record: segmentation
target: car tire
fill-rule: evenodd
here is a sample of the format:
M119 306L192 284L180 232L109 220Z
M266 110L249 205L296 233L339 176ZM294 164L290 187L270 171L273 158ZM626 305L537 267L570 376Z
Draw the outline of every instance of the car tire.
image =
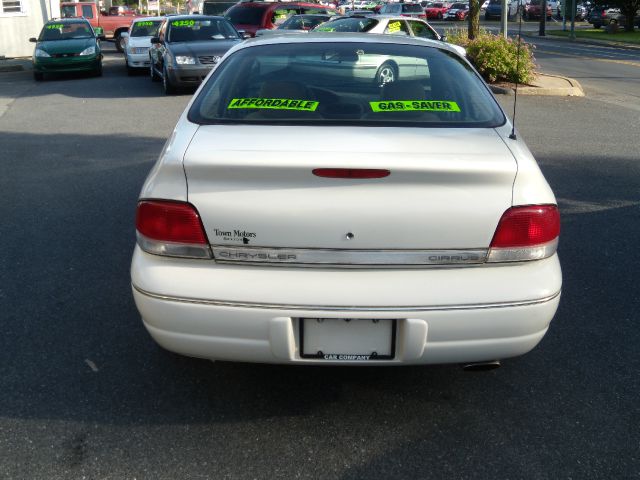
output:
M438 20L442 20L443 19L443 15L442 12L439 12L437 18Z
M176 94L177 90L175 86L171 84L166 67L164 67L163 70L162 84L165 95L171 95Z
M44 80L44 74L40 72L35 72L35 71L33 72L34 80L39 82Z
M135 70L130 66L129 65L127 61L125 59L125 64L127 71L127 75L129 76L133 76L135 72Z
M386 83L390 83L398 79L398 69L396 65L392 62L384 62L378 69L375 76L375 84L379 86L383 85Z
M150 78L152 82L158 82L160 79L156 72L155 71L153 64L153 62L151 62L150 65Z
M96 69L92 72L93 76L98 77L102 76L103 71L102 70L102 63L100 63Z
M118 33L114 38L115 46L118 52L123 53L124 51L124 38Z
M486 13L485 12L484 19L486 20L490 20L490 16Z

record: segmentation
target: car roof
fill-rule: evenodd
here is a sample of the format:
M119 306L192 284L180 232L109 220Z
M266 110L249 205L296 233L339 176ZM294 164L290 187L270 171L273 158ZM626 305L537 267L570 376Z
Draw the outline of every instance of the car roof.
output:
M71 23L89 23L89 22L86 18L82 17L65 17L67 18L54 19L50 20L45 23L45 25L50 24Z
M268 36L256 37L246 40L232 48L233 52L237 50L261 45L278 44L313 43L377 43L403 45L428 46L457 53L453 48L444 42L422 38L417 38L406 36L364 33L340 32L316 32L312 31L306 35Z
M137 17L133 20L133 24L141 21L162 21L166 19L168 17L162 16L152 16L148 17Z

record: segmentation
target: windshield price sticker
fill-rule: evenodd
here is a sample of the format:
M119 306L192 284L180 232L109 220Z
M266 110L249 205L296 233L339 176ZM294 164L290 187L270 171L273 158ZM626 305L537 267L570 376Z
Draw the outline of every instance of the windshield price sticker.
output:
M313 112L317 109L319 102L295 99L291 99L257 98L240 98L236 99L232 99L227 109L266 109L289 110L309 111Z
M51 30L56 29L60 29L64 28L64 25L62 24L51 24L46 26L46 29Z
M150 26L154 26L154 22L150 21L139 21L141 22L136 22L136 25L139 26L144 26L142 27ZM177 23L179 22L174 22Z
M174 21L170 24L175 27L192 27L196 24L195 20L177 20L179 21Z
M402 111L426 111L449 112L460 112L460 109L457 103L452 101L436 101L414 100L408 100L406 101L393 101L369 102L373 112Z
M394 33L400 31L401 26L400 23L401 22L393 22L388 24L388 32L390 33Z

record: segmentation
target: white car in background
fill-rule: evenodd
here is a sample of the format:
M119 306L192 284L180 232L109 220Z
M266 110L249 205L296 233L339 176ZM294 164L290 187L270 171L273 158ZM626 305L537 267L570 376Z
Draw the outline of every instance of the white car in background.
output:
M149 51L151 44L151 38L157 36L159 29L166 17L144 17L135 19L127 32L122 34L124 42L124 50L125 62L128 74L131 75L135 73L137 69L148 69L150 64Z
M190 101L142 188L136 214L137 245L132 258L131 279L134 299L148 333L164 348L184 355L220 360L308 365L403 365L463 362L479 369L497 365L496 360L527 353L544 337L559 304L562 280L557 250L560 222L556 199L524 142L520 140L492 93L468 61L441 42L394 35L313 34L263 37L236 44L220 61ZM381 84L372 81L376 68L353 68L362 55L373 65L389 59L422 66L404 79L402 75Z

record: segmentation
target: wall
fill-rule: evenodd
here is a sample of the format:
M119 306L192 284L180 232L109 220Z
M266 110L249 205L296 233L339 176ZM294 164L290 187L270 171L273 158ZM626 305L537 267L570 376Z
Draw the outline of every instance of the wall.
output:
M32 55L35 44L28 42L29 38L38 36L43 25L50 18L55 18L60 16L59 0L22 0L22 13L0 13L0 56L4 56L8 58L19 57L27 57Z

